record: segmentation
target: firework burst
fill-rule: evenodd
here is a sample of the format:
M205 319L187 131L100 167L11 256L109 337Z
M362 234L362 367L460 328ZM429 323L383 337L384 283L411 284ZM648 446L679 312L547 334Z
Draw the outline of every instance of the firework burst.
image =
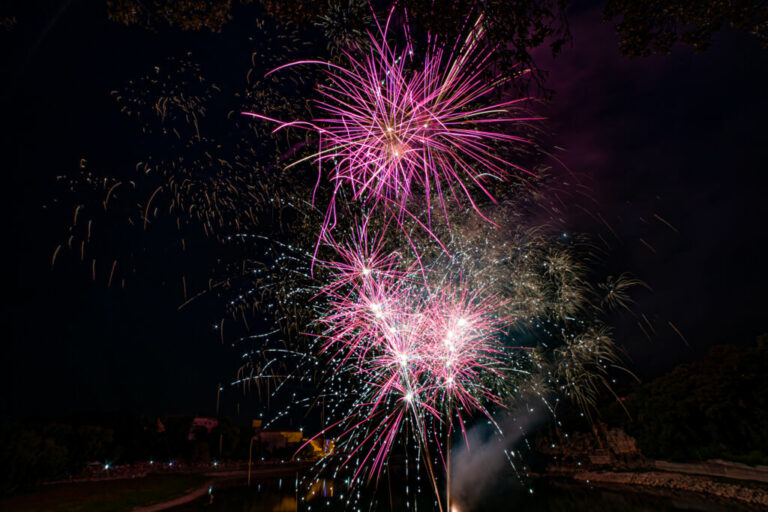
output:
M446 199L467 200L474 210L481 215L476 196L494 200L489 187L492 183L507 180L512 172L525 171L496 150L496 145L527 142L522 137L502 131L502 126L536 119L514 115L524 97L493 103L490 95L503 90L511 79L499 76L488 79L488 64L492 49L484 47L482 24L468 24L467 36L448 51L432 39L422 59L417 59L405 25L405 42L401 50L387 41L393 10L384 26L378 25L379 39L371 35L371 49L364 59L345 53L348 62L344 66L322 61L300 61L284 65L274 71L301 64L326 65L326 82L316 87L319 97L314 104L323 115L311 121L279 121L259 113L247 112L243 114L279 123L275 131L292 127L308 129L319 135L319 151L294 163L313 160L318 166L318 185L323 177L330 183L332 193L320 236L336 226L336 198L343 193L371 209L380 207L400 223L406 218L415 216L409 209L409 201L416 196L424 198L428 220L424 226L429 229L433 206L438 205L446 215Z
M488 407L504 403L486 383L501 372L504 347L501 342L508 321L499 314L501 302L497 297L468 289L461 278L448 276L442 283L428 284L421 273L403 266L400 254L383 252L380 235L372 237L373 247L367 242L364 226L355 230L352 243L331 245L338 258L321 263L330 284L320 292L327 302L326 312L320 319L319 349L331 361L332 373L359 383L358 399L334 425L339 441L348 443L349 453L342 466L357 456L355 478L368 467L368 478L379 476L395 442L409 426L417 445L426 448L438 434L436 430L457 422L461 431L465 432L464 421L478 414L492 418Z

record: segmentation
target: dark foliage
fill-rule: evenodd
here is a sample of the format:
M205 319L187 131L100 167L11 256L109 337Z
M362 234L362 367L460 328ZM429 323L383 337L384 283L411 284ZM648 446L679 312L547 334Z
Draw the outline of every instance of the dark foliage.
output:
M430 34L438 40L450 44L469 33L473 22L482 14L482 24L487 44L496 48L494 59L499 70L519 76L518 85L524 90L531 84L541 86L545 77L544 72L536 67L530 51L544 44L548 44L553 54L557 54L570 38L565 11L571 0L436 0L429 2L421 0L399 0L396 14L402 17L405 12L412 28ZM344 1L307 0L292 2L262 0L262 4L270 15L277 19L288 20L300 27L333 15L335 6L348 3ZM389 3L371 1L371 5L377 10L380 19L386 18ZM357 0L358 4L365 0Z
M714 346L703 359L695 363L679 365L669 373L643 386L627 397L626 405L632 419L623 418L624 427L637 441L642 452L649 457L664 459L693 461L720 458L751 463L768 463L768 346L768 335L761 335L756 346L744 348L728 345ZM621 417L619 411L612 411L614 419Z
M78 477L89 463L108 463L113 466L150 461L183 461L191 464L208 463L213 459L231 460L247 458L251 429L238 427L226 419L220 420L219 426L208 432L204 429L193 431L194 439L189 438L193 417L188 415L172 416L160 419L128 414L95 413L54 420L30 420L22 422L0 421L0 496L31 488L43 482Z
M196 31L207 30L218 33L231 18L231 10L239 3L250 3L250 0L174 0L106 0L107 12L110 19L128 26L137 25L148 29L155 30L163 26L169 26L179 28L186 31Z
M53 423L42 425L26 425L3 422L0 426L0 495L7 494L19 489L29 488L43 481L64 478L80 470L91 460L104 460L114 457L119 449L115 444L112 430L96 426L74 426L70 424Z
M616 28L620 38L620 49L623 54L634 57L650 55L656 53L668 54L676 41L692 46L698 51L705 51L711 43L713 36L723 28L728 27L753 35L764 48L768 48L768 3L752 0L608 0L605 7L605 14L608 19L621 18Z
M415 26L429 31L443 41L454 41L468 31L467 20L473 21L481 14L487 42L496 49L494 56L497 65L503 72L521 75L520 84L524 86L531 84L542 85L545 75L535 64L530 51L546 43L554 55L558 54L570 37L566 15L566 9L571 0L436 0L430 3L419 0L402 0L399 4L406 8L409 17L415 21Z

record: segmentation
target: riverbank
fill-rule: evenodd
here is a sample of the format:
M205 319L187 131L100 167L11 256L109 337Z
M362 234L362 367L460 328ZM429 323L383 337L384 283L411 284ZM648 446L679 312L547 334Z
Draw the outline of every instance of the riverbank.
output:
M26 512L35 511L58 512L123 512L179 498L202 488L207 491L206 483L211 479L201 474L151 474L141 478L110 480L93 482L67 483L43 486L31 492L19 494L0 501L0 510L7 512Z
M649 470L627 472L605 471L548 471L546 476L555 477L566 477L590 485L596 485L605 484L674 490L707 495L729 500L735 500L746 504L763 506L768 507L768 487L750 482L733 480L727 481L707 476L686 474L664 471Z
M233 470L229 471L204 472L204 476L212 478L206 484L197 489L191 489L184 495L159 503L144 507L135 508L130 512L159 512L172 509L200 499L208 494L210 489L213 485L219 490L229 488L246 487L249 474L248 470ZM287 463L277 467L273 465L267 466L254 466L250 473L251 478L255 480L266 477L271 478L276 478L292 476L309 466L303 463Z
M741 463L723 460L711 460L692 462L674 462L649 459L639 450L636 440L621 429L597 422L591 432L576 432L569 436L550 433L537 439L537 451L550 459L541 477L546 478L565 478L593 485L635 486L641 489L664 489L720 498L768 508L768 466L752 466Z
M188 468L171 473L144 473L140 475L103 477L98 479L86 479L47 484L31 491L0 500L0 510L10 512L46 511L59 512L71 511L86 512L156 512L180 506L203 498L214 483L217 488L246 485L249 473L247 463L228 463L210 467ZM309 466L311 462L291 462L283 463L261 462L253 465L250 472L252 479L268 477L291 477Z
M163 502L147 506L144 506L133 508L132 512L159 512L190 503L201 498L210 493L210 490L213 484L213 480L209 480L204 484L196 489L189 490L186 494Z

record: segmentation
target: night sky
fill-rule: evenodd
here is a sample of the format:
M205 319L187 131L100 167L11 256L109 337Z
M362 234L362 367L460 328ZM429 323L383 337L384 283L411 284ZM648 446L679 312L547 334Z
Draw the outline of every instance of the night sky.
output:
M57 414L88 410L119 410L149 413L212 413L215 406L217 384L232 379L239 353L220 343L205 302L178 312L182 300L178 282L164 282L175 264L162 242L125 291L91 280L87 265L51 268L51 255L68 220L53 218L43 206L54 200L56 175L72 173L83 157L94 170L133 165L147 144L108 93L167 59L191 51L206 71L238 81L252 49L241 44L252 31L253 13L247 8L219 34L166 31L155 34L136 27L127 28L108 21L102 11L81 1L49 2L25 9L14 32L7 34L2 71L5 236L4 303L2 318L2 414ZM768 250L763 223L768 216L765 121L768 117L768 54L746 35L723 31L703 55L680 46L670 55L631 60L620 55L612 27L603 21L599 5L577 1L569 17L573 40L554 61L544 50L536 53L540 67L550 71L548 85L556 92L551 102L539 106L549 119L545 126L564 163L594 190L594 210L616 233L610 268L631 271L654 289L638 295L637 312L646 314L658 332L649 342L629 315L617 320L617 338L629 353L629 367L648 379L682 361L695 359L714 343L746 344L768 329L766 318L768 275L765 266ZM605 229L586 218L573 223L586 229ZM688 347L667 324L670 320L684 333ZM231 413L235 400L224 401Z

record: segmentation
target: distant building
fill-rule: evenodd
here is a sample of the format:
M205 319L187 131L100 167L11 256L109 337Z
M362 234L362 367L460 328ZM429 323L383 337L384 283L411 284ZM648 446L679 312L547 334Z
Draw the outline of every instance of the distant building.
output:
M264 450L268 453L273 453L278 450L293 447L297 447L303 441L303 433L300 431L258 431L254 436L261 444Z
M310 441L310 445L313 451L313 458L320 458L329 455L333 453L335 448L335 440L328 438L315 438Z
M216 418L200 417L195 417L192 421L189 431L188 438L191 441L196 439L196 433L204 429L209 435L212 430L218 426L218 421Z

